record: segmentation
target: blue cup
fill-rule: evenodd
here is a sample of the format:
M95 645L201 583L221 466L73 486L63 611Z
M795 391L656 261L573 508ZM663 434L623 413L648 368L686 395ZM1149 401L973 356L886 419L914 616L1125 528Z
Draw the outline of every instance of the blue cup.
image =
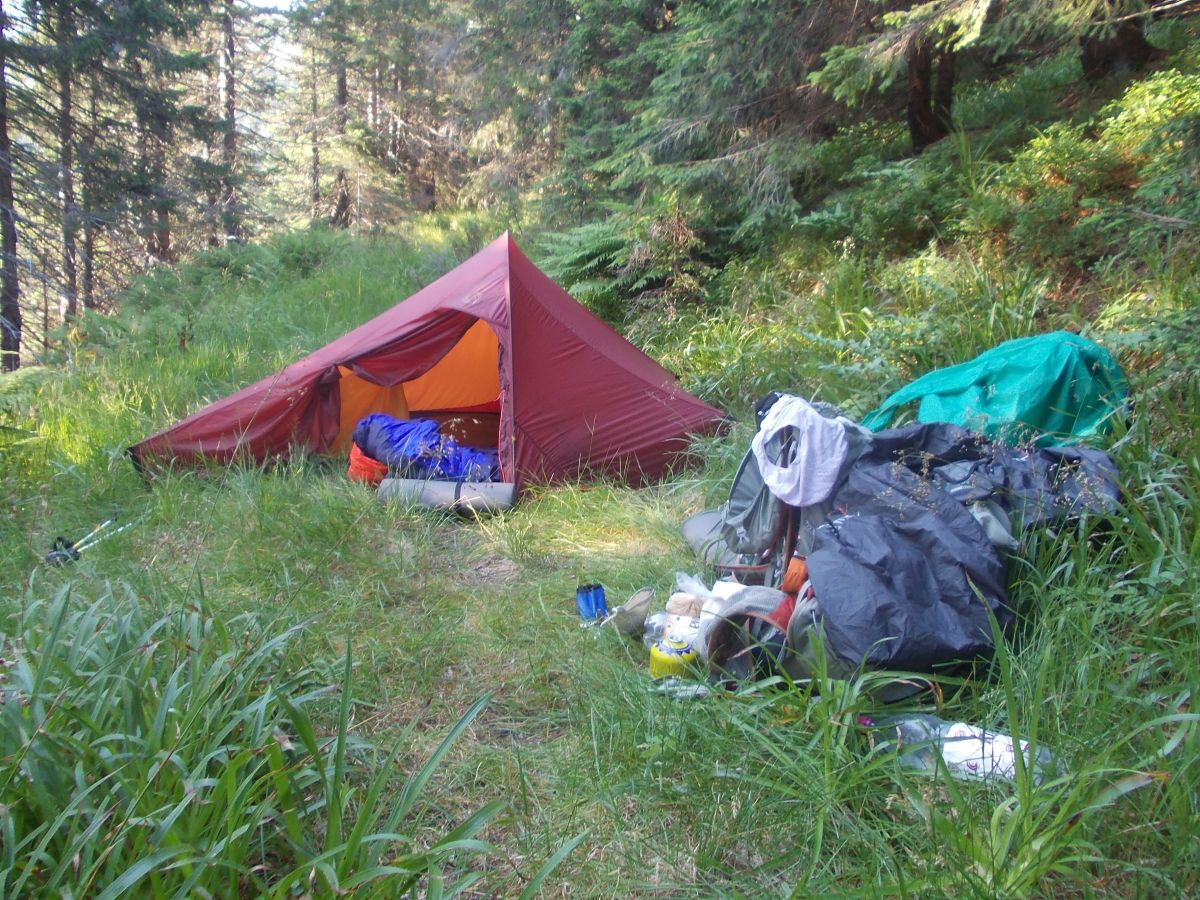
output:
M609 615L607 607L605 591L602 585L597 584L593 586L593 601L594 613L596 618L605 618Z
M576 592L576 603L580 616L585 620L592 620L607 617L608 613L604 588L599 584L578 585Z

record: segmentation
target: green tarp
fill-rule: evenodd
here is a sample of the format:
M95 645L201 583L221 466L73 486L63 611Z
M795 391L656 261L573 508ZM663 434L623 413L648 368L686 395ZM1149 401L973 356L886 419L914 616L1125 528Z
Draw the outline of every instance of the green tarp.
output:
M1124 408L1129 382L1109 351L1094 342L1075 334L1061 331L1006 342L967 362L927 373L887 398L881 406L866 415L861 423L875 432L889 427L899 410L908 403L919 401L916 418L921 422L949 422L977 431L995 440L1011 444L1031 442L1040 446L1067 444L1107 431Z

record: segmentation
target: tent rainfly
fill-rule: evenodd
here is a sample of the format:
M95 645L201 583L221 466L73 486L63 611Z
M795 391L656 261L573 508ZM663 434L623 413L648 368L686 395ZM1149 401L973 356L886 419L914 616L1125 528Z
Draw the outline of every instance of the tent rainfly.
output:
M673 376L593 315L532 264L506 233L474 256L406 300L286 368L208 406L130 448L130 456L139 468L150 463L281 459L292 452L337 453L347 450L355 424L369 413L483 423L487 442L496 441L502 479L517 484L602 473L636 483L661 475L676 454L686 449L688 435L715 431L725 415L681 389Z

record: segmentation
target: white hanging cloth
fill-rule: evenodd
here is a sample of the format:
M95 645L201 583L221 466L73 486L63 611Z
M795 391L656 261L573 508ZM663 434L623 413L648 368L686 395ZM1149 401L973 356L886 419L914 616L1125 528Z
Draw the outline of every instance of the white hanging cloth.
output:
M767 413L752 441L751 447L766 485L773 495L791 506L804 507L823 502L829 497L841 472L849 447L844 420L826 418L802 398L784 394L780 397ZM793 429L794 451L789 462L787 452L779 462L770 458L766 448L786 427Z

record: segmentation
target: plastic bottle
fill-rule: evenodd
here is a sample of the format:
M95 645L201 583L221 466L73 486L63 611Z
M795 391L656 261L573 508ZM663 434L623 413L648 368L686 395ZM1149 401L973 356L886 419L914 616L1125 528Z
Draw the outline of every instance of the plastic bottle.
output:
M951 722L931 715L914 713L880 718L860 717L860 724L876 732L885 741L876 747L876 752L896 751L898 764L908 769L931 772L936 770L938 754L951 775L967 780L988 778L1014 781L1016 777L1016 750L1013 739L1006 734L990 731L962 722ZM1035 755L1031 758L1029 741L1020 741L1020 749L1036 785L1055 770L1055 761L1051 752L1043 746L1038 747Z

